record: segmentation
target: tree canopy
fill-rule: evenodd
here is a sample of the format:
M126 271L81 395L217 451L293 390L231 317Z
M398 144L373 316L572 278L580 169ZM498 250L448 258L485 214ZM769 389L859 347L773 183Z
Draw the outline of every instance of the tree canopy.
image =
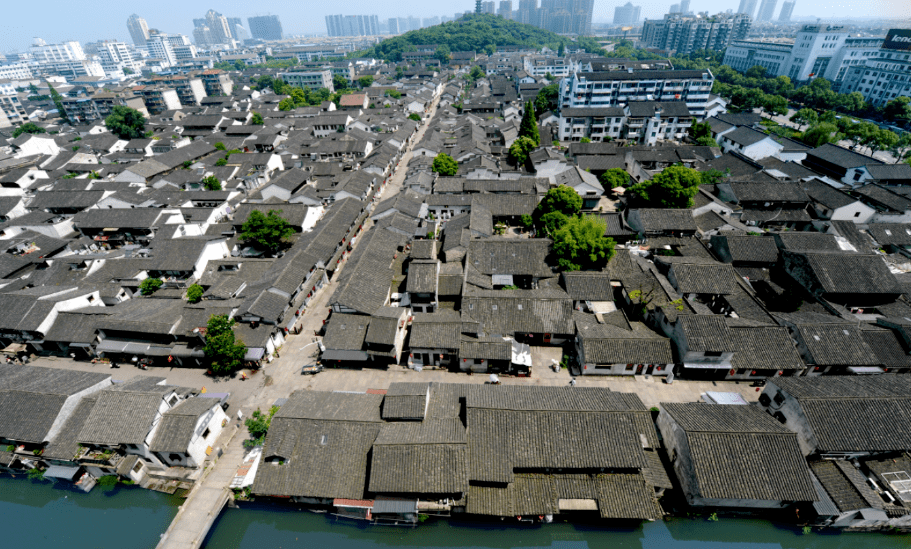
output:
M358 78L358 85L362 88L367 88L372 85L374 81L374 76L366 75Z
M458 164L452 157L445 153L439 153L434 159L432 166L432 171L442 176L454 176L458 171Z
M518 134L520 138L525 137L531 139L536 147L540 145L540 135L534 107L531 101L526 103Z
M251 118L251 124L254 125L263 125L264 123L263 117L262 117L260 113L254 111Z
M529 155L537 146L531 138L527 137L518 137L509 148L509 157L511 162L517 166L523 166L528 159Z
M209 361L213 372L220 375L230 374L241 367L247 349L243 342L235 337L233 329L236 321L227 315L212 315L209 319L207 325L204 350L206 357Z
M614 188L621 187L627 187L630 183L630 176L624 169L618 168L612 168L605 171L600 177L600 181L605 191L609 191Z
M267 413L263 413L258 409L253 412L249 418L245 420L245 426L247 427L250 438L249 442L244 440L244 446L250 448L264 444L265 438L271 425L272 419L279 409L279 406L272 406Z
M215 175L205 177L202 181L203 186L206 190L215 191L221 191L222 187L221 183Z
M280 216L282 210L269 210L267 216L258 210L253 210L243 225L240 239L249 243L255 247L270 252L275 252L283 245L285 240L294 234L294 230L289 223Z
M348 80L343 76L339 74L332 75L332 85L335 90L339 90L348 88Z
M187 288L186 296L189 303L198 303L202 298L204 294L204 288L198 284L193 284Z
M163 284L162 279L149 277L144 279L140 283L139 288L142 295L147 296L154 294Z
M383 41L372 48L357 54L359 56L369 56L395 62L401 61L403 52L415 51L415 45L438 44L438 52L445 46L450 52L467 51L492 51L498 46L529 46L539 48L545 45L556 51L564 39L555 33L490 14L469 14L457 20L409 32Z
M576 216L581 209L583 202L582 197L571 187L565 185L561 185L549 190L538 204L535 210L538 218L550 212L559 212L568 217Z
M565 271L592 270L600 270L604 268L615 252L615 241L605 236L607 230L605 221L594 216L585 215L580 217L572 217L559 229L552 233L554 254L561 269Z
M111 113L105 120L105 126L114 134L123 139L133 139L145 136L145 126L146 120L140 112L134 109L124 106L114 106Z
M14 129L12 133L12 137L15 138L19 137L22 133L33 134L37 134L46 133L46 130L42 127L30 122L27 122Z
M559 102L559 83L552 83L540 89L534 101L534 107L535 111L538 116L548 111L554 111L557 109Z
M629 187L629 192L635 195L642 206L657 208L689 208L693 206L693 198L697 193L703 178L697 170L680 165L674 165L666 168L651 179L646 180Z

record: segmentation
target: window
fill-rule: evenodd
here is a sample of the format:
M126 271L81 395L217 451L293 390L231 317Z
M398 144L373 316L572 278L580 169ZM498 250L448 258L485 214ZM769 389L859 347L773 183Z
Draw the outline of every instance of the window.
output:
M483 364L484 360L485 359L474 359L474 363L475 365L479 365Z
M722 356L722 352L704 352L704 356L707 357L720 357Z
M183 458L180 454L175 453L171 453L169 456L169 460L173 462L174 461L179 461Z
M634 365L632 364L626 364L625 369L625 371L633 371L634 367Z
M202 438L206 439L211 434L209 428L206 428L204 432L202 434Z
M143 466L143 462L139 460L137 460L137 461L133 468L132 467L132 472L136 473L140 472Z

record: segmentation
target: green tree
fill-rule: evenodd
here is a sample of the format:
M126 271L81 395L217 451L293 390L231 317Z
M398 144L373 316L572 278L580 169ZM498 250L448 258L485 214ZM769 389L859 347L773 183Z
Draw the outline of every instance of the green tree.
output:
M61 116L67 116L64 108L62 102L62 97L50 83L48 83L49 92L52 99L58 111Z
M605 171L600 177L600 181L605 191L609 191L614 188L621 187L627 187L630 183L630 177L624 169L618 168L612 168Z
M566 48L565 47L565 42L561 41L558 48L557 55L560 57L564 57Z
M525 137L531 139L536 147L540 145L540 135L533 105L531 101L526 103L518 134L520 138Z
M712 138L712 132L710 124L707 122L696 122L691 125L688 131L690 137L695 141L697 141L701 138L705 137Z
M906 132L900 135L895 144L890 151L895 158L896 162L900 162L911 154L911 132Z
M211 315L208 321L206 330L204 352L210 363L213 372L220 375L230 374L240 368L243 364L243 360L247 349L243 342L235 337L233 329L236 321L227 315Z
M883 115L886 120L893 120L906 123L911 121L911 98L905 96L901 96L889 101L885 106L883 110Z
M251 448L263 444L266 436L271 425L271 421L279 409L279 406L272 406L268 413L264 413L257 409L251 415L251 417L245 420L245 425L251 438L249 442L245 441L245 447Z
M215 162L215 166L218 167L223 167L227 165L227 158L221 158Z
M775 95L766 95L762 108L772 115L783 115L788 113L788 101L783 97Z
M445 153L439 153L434 159L432 166L432 171L442 176L454 176L458 171L458 164L452 157Z
M251 118L251 124L254 125L264 125L264 121L262 115L261 117L260 113L254 111Z
M540 89L534 101L534 105L535 111L538 116L548 111L554 111L557 109L559 100L559 84L553 83Z
M590 138L586 137L582 137L581 139L580 137L580 143L592 143L592 141Z
M818 114L815 110L808 108L802 108L793 114L790 118L791 121L796 123L799 125L809 125L811 126L817 123L819 118Z
M473 82L486 77L486 73L477 65L476 65L471 68L468 74L470 80Z
M554 254L560 267L564 271L593 270L602 270L615 253L615 241L605 236L607 228L606 222L594 216L587 215L570 218L566 224L552 234Z
M105 120L105 126L114 134L123 139L133 139L145 136L145 125L146 121L142 114L137 110L124 106L114 106L110 114Z
M558 230L562 228L570 221L570 217L558 211L552 211L541 216L539 224L546 234L553 235Z
M651 179L643 181L632 186L628 190L637 197L642 204L648 207L661 208L691 208L693 204L693 198L697 193L702 180L700 174L697 170L680 165L674 165L666 168Z
M280 111L292 111L295 107L295 101L291 98L285 98L280 101L278 107Z
M341 90L348 89L349 86L348 81L345 77L339 74L335 74L332 78L332 82L333 88L337 91Z
M838 119L835 111L827 110L818 115L818 122L821 123L836 124Z
M15 138L19 137L22 133L31 134L37 134L46 133L46 130L42 127L30 122L21 125L15 129L12 133L12 137Z
M421 117L420 115L416 113L412 113L407 117L411 120L420 122L421 121Z
M358 85L362 88L367 88L372 85L374 81L374 76L366 75L358 78Z
M253 210L242 226L242 231L240 235L241 240L252 244L258 248L273 253L279 249L287 238L294 234L294 230L288 222L280 216L282 210L269 210L265 216L260 210Z
M142 280L139 286L140 291L142 295L147 296L154 294L163 285L163 281L158 278L153 278L149 277Z
M536 208L534 217L540 218L544 215L551 212L559 212L568 217L574 217L580 212L583 202L582 197L571 187L565 185L561 185L549 190L538 204Z
M518 137L509 148L509 158L512 163L520 167L524 165L528 159L529 155L537 146L531 138L527 137Z
M438 47L434 54L435 58L440 61L440 63L444 65L448 63L451 58L451 50L447 45L443 44Z
M757 65L747 70L745 74L748 78L761 78L765 77L767 72L767 68L763 66Z
M186 295L188 302L193 304L198 303L202 299L204 292L203 287L197 284L193 284L187 288Z
M714 147L718 147L717 141L711 137L701 137L696 140L695 144L701 146Z
M224 151L227 149L226 148L223 142L217 142L213 145L215 149L220 151Z
M222 191L222 184L216 176L212 175L213 176L208 176L203 179L202 182L203 187L207 190L214 191Z
M384 95L388 96L394 99L398 99L402 97L402 95L399 91L395 90L387 90Z
M872 130L864 141L863 144L870 149L870 153L871 157L876 151L886 151L892 149L899 141L899 136L890 130L882 129L875 129L877 130Z

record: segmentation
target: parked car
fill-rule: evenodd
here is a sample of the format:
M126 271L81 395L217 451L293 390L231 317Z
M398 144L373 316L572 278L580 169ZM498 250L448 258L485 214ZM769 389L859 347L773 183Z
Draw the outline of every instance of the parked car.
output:
M309 364L302 367L302 375L315 374L320 372L324 370L324 366L321 364Z

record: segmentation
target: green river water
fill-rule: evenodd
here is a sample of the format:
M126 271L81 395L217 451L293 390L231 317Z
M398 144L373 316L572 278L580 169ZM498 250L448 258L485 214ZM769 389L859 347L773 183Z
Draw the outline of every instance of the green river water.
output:
M562 549L643 548L678 549L876 549L911 548L911 536L876 534L803 534L801 529L758 520L727 519L711 522L704 519L677 519L646 524L629 529L601 528L563 523L531 526L432 520L415 528L375 526L313 513L266 505L244 504L244 508L224 510L204 544L205 549L283 549L293 548L328 549L433 548L523 549L542 548ZM0 514L3 526L3 547L86 549L153 548L177 511L180 499L134 487L122 487L107 491L97 488L89 495L57 485L1 476L0 481Z

